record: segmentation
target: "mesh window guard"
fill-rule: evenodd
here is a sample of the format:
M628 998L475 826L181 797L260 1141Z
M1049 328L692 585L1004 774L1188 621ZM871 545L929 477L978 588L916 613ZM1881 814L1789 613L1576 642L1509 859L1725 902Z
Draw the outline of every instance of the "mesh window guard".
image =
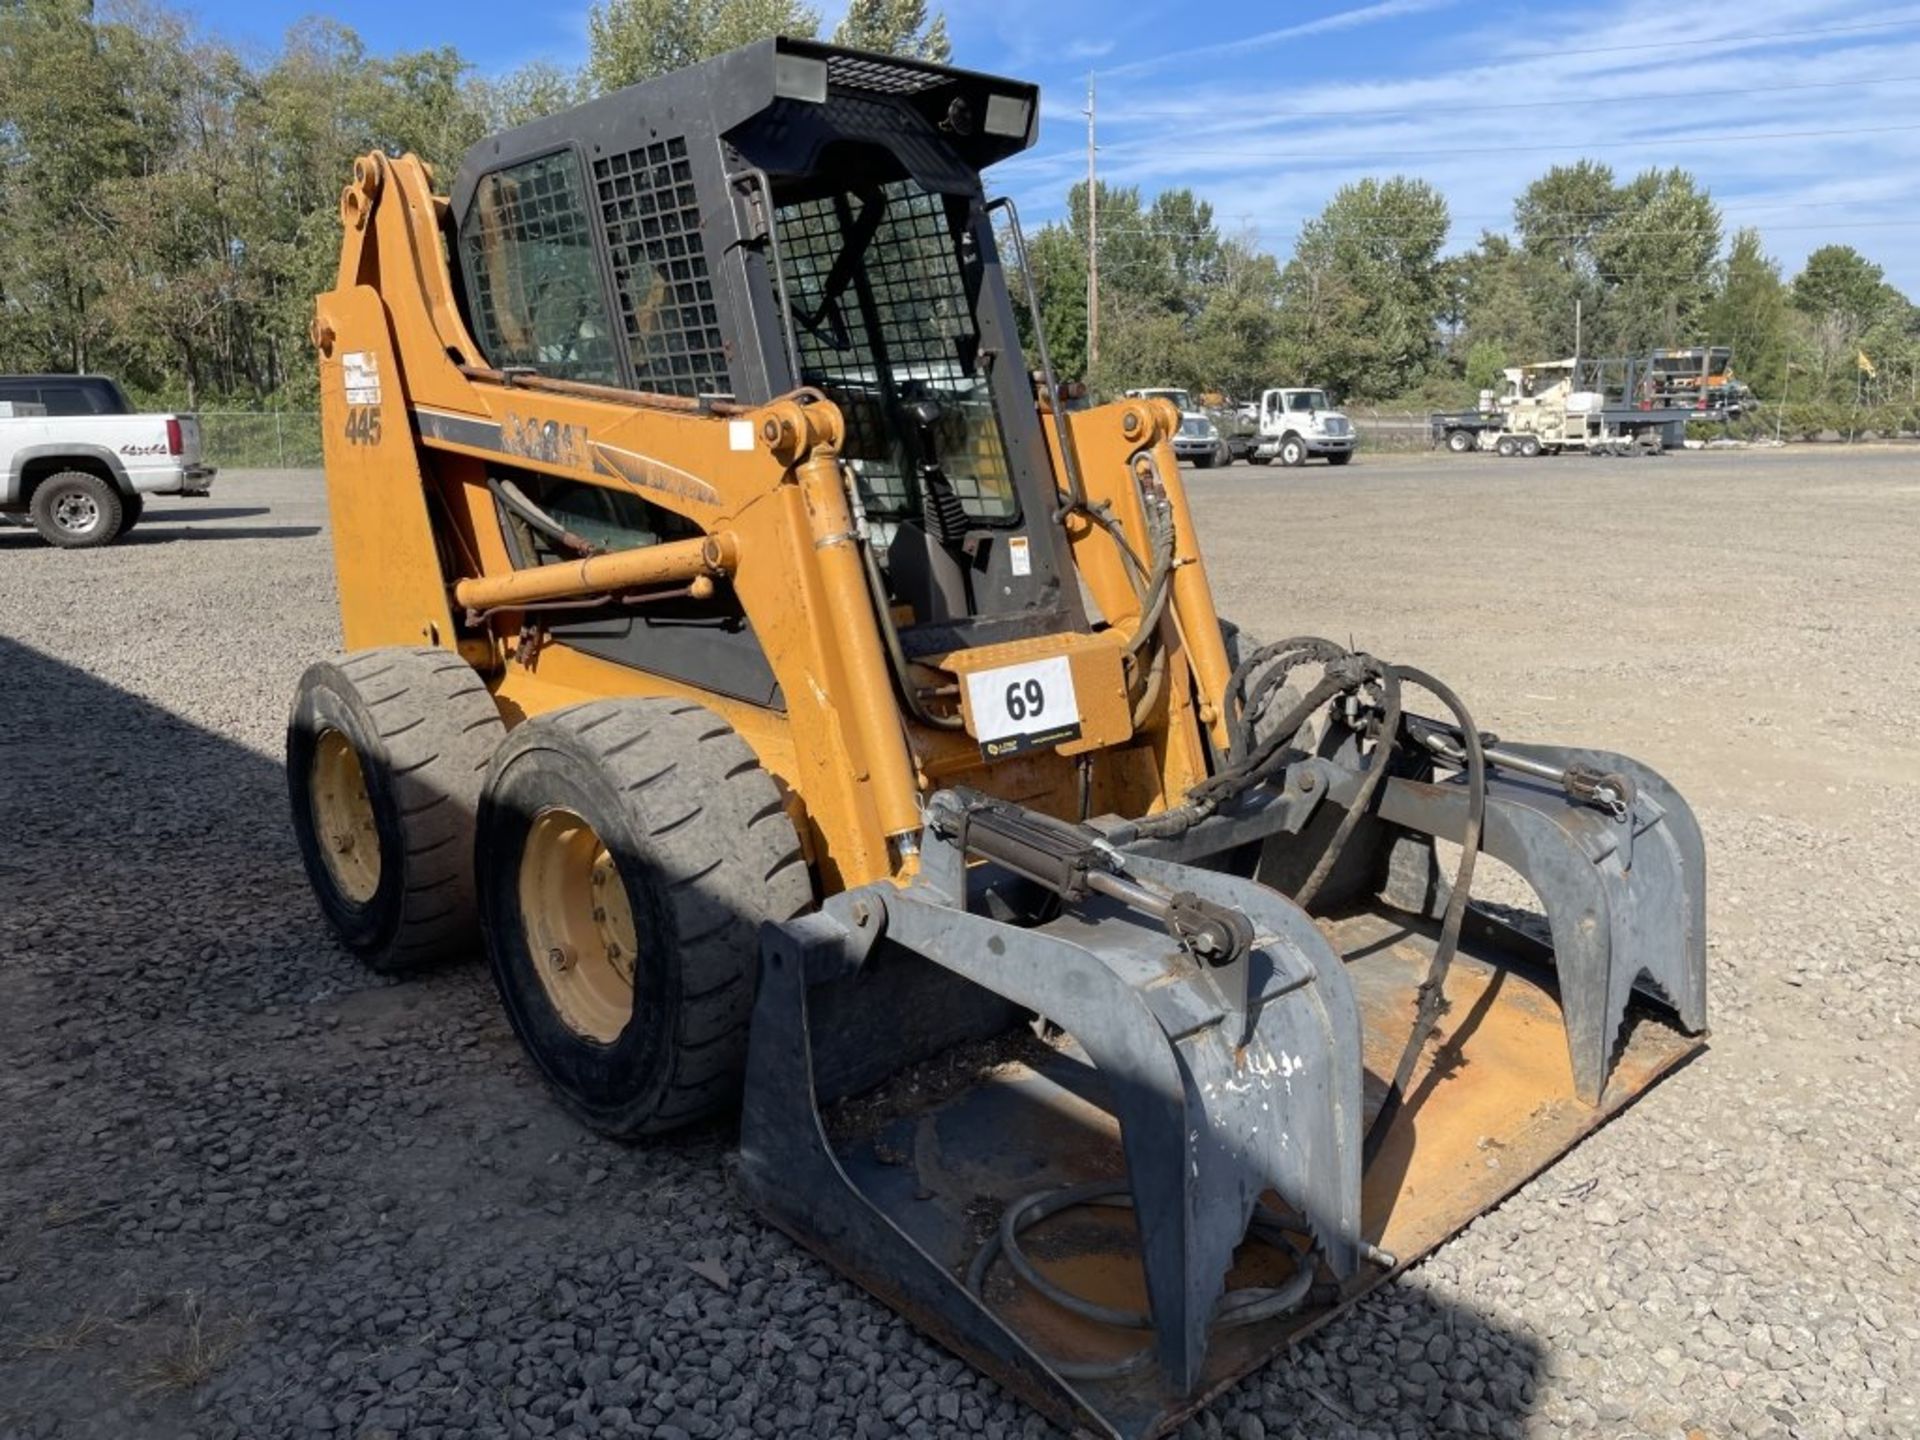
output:
M614 281L636 389L688 396L733 393L702 234L694 181L684 137L672 137L595 161L595 180L614 269Z
M485 175L479 182L461 238L470 306L488 361L499 368L525 366L554 377L617 384L621 377L597 265L578 165L572 153L560 152Z
M942 197L904 180L867 194L831 196L780 207L778 220L803 381L824 390L844 411L848 431L844 454L858 475L867 509L883 521L914 516L922 504L914 468L917 447L903 432L905 406L923 398L940 406L932 440L938 464L969 518L984 525L1017 521L1019 510L987 381L978 360L978 339Z

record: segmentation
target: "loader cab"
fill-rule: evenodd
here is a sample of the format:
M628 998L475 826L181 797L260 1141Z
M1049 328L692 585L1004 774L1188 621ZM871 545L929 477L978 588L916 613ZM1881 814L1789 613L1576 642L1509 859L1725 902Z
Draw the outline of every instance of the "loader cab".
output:
M881 581L909 657L1087 626L1055 516L1058 490L1016 329L980 171L1033 142L1038 90L1021 82L794 40L775 38L485 140L470 153L453 190L454 250L468 321L490 364L631 389L756 405L805 387L835 402L847 422L842 456L853 475Z

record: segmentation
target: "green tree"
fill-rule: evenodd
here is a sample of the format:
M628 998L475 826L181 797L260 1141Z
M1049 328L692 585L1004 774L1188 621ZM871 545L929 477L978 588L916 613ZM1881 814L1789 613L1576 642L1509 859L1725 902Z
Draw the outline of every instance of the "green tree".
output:
M1757 393L1778 397L1785 372L1790 336L1787 292L1777 263L1765 254L1758 231L1745 227L1734 235L1719 285L1707 308L1704 328L1709 342L1732 347L1734 368Z
M1451 223L1445 199L1427 182L1397 176L1384 181L1369 178L1341 188L1319 217L1304 224L1293 256L1281 274L1278 349L1290 373L1359 399L1396 395L1412 388L1436 362L1438 324L1448 304L1447 272L1439 256Z
M1645 171L1619 191L1614 211L1592 244L1602 288L1602 302L1593 332L1607 351L1588 347L1590 353L1638 354L1656 346L1677 346L1696 342L1711 296L1713 266L1721 241L1719 214L1710 197L1686 171Z
M832 36L834 44L883 53L896 54L944 64L951 58L951 47L944 14L936 13L929 22L926 0L851 0L845 16Z
M1871 332L1898 329L1906 301L1885 281L1883 269L1850 246L1835 244L1813 250L1791 284L1791 304L1799 319L1797 331L1803 361L1821 398L1837 399L1858 398L1862 392L1864 377L1858 362Z
M820 15L799 0L605 0L590 7L588 75L595 88L603 93L700 62L756 40L775 35L811 38L819 31Z
M1027 251L1049 353L1059 380L1085 379L1087 372L1087 267L1085 246L1065 223L1048 224L1027 237ZM1037 365L1038 354L1021 276L1012 275L1022 345L1032 362ZM1016 257L1008 253L1002 259L1011 266Z

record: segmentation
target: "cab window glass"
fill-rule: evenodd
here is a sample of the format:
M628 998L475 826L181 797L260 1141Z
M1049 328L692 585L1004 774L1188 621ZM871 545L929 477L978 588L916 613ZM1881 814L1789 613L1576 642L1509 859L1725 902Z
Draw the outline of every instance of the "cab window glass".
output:
M487 174L480 180L461 231L462 260L471 317L481 345L495 368L527 367L553 377L617 385L623 383L597 259L580 169L572 152L560 152Z
M703 533L695 523L646 500L628 490L544 476L519 476L518 484L545 513L581 539L608 551L644 548L666 541L690 538ZM547 534L514 519L508 511L509 522L519 528L523 551L533 563L545 564L579 557Z

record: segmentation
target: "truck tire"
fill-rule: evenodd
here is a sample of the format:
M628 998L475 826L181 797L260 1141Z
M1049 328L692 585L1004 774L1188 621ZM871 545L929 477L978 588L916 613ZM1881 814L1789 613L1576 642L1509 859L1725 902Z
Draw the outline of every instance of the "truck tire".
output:
M122 537L132 530L144 516L145 505L144 496L138 492L122 495L122 513L120 522L115 538Z
M1192 462L1196 469L1210 469L1215 465L1217 457L1215 451L1210 450L1194 457Z
M1352 460L1354 452L1348 451L1330 452L1326 458L1331 466L1345 466Z
M1215 453L1214 460L1215 465L1222 468L1230 468L1234 462L1235 458L1231 445L1223 440L1217 448Z
M1300 436L1290 434L1281 441L1277 457L1282 465L1289 468L1296 468L1304 464L1308 456L1307 444Z
M479 938L473 886L474 819L488 762L505 731L498 708L477 673L455 654L442 648L392 648L363 651L308 667L296 689L287 730L287 776L295 833L319 908L344 945L380 973L403 973L477 950Z
M1537 437L1529 435L1521 440L1519 444L1519 454L1524 458L1534 458L1540 456L1542 449L1542 443Z
M33 492L30 510L35 530L46 543L61 548L93 548L110 543L122 529L123 499L110 482L91 472L75 470L58 472L40 481Z
M736 1101L745 1061L762 923L792 919L815 901L809 873L779 790L745 742L716 714L687 700L650 698L597 701L535 719L519 727L495 754L481 799L476 853L484 942L513 1029L561 1102L591 1128L619 1139L663 1132L718 1113Z
M1505 458L1512 458L1517 455L1519 442L1512 436L1503 436L1496 443L1496 452L1498 456Z
M1448 431L1445 440L1446 448L1451 452L1457 454L1469 453L1477 448L1476 438L1472 432L1460 428Z

